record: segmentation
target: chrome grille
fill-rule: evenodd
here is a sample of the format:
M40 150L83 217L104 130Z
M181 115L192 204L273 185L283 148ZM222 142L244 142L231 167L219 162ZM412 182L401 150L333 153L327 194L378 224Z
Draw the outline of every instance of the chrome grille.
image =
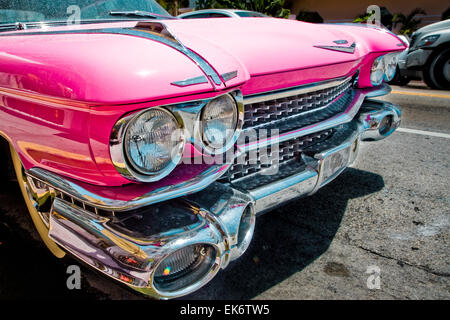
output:
M354 76L345 79L335 80L313 86L307 86L256 96L246 96L244 126L244 133L241 137L241 145L247 142L242 140L257 141L266 139L273 135L276 135L306 127L329 119L344 112L352 102L355 93L352 87ZM235 184L245 181L245 185L259 183L263 180L267 182L282 178L286 174L293 174L292 170L301 170L300 166L304 165L301 159L301 155L304 150L324 142L334 135L336 130L332 128L280 143L278 147L272 146L262 150L253 150L238 157L227 173L224 179ZM275 168L279 169L278 173L268 177ZM258 177L255 181L251 182L253 176Z
M325 141L333 135L335 129L330 129L319 132L280 143L277 148L269 146L267 149L260 150L256 149L252 152L245 153L235 159L235 163L229 169L227 177L230 181L235 181L241 178L250 176L251 174L262 173L269 170L275 166L281 166L289 162L299 160L303 151L304 150L318 143Z
M292 120L306 114L315 113L320 111L324 111L333 105L333 103L351 90L352 80L350 77L338 85L324 89L295 95L287 97L272 99L267 101L245 104L245 109L244 128L263 128L277 126L284 122Z

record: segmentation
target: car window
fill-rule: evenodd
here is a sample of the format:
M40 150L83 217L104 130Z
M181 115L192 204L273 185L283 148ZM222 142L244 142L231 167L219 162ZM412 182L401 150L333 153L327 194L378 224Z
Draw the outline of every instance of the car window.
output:
M235 11L235 15L236 14L241 17L267 17L267 16L263 14L258 12L240 11Z
M110 11L142 11L164 16L171 17L155 0L80 0L76 1L70 0L0 0L0 24L10 24L18 22L37 22L60 21L66 21L74 14L79 14L80 20L119 19L130 19L130 16L111 16ZM135 20L139 16L133 16Z
M183 19L187 19L204 18L216 18L220 17L224 18L225 17L230 17L226 15L221 13L217 13L213 12L214 13L203 13L193 14L186 16L182 17Z
M182 17L184 19L190 19L203 18L207 18L209 17L209 13L200 13L198 14L194 14Z
M218 13L211 13L210 12L209 17L214 18L220 18L231 17L227 15L226 14Z

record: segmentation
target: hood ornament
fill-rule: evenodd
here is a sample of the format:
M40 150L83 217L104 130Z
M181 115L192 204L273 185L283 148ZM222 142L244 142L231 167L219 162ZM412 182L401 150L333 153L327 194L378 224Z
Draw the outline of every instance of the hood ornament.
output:
M354 53L356 47L356 43L354 41L349 47L341 46L321 46L315 45L314 47L330 50L348 53ZM345 43L342 41L348 42L345 40L336 40L335 43Z

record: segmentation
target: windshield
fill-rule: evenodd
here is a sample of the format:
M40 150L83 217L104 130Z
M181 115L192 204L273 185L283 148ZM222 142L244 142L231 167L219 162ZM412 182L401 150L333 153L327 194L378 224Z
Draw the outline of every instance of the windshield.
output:
M0 0L0 25L7 24L37 22L66 22L70 24L91 20L143 19L147 19L151 18L150 14L154 14L158 18L171 18L170 14L166 11L154 0L104 0L100 1L90 0ZM139 12L139 14L132 14L129 12Z

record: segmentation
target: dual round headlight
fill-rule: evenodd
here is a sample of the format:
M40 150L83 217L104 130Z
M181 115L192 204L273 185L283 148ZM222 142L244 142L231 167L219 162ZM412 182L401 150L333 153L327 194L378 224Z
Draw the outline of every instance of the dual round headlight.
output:
M209 153L221 153L229 148L231 143L235 142L233 138L237 128L239 111L235 100L229 95L223 95L209 102L202 110L200 121L201 134L204 147Z
M171 172L180 161L183 151L185 142L183 129L182 125L170 111L162 108L155 107L138 114L128 121L123 137L119 138L123 140L124 167L120 172L129 178L136 180L148 182L157 180Z
M394 78L397 67L399 54L397 53L391 53L389 54L383 56L383 57L385 68L385 79L386 81L390 81Z
M399 53L391 53L379 57L375 59L373 63L371 68L371 72L370 76L372 85L375 86L381 85L382 82L385 81L387 82L392 80L394 78L397 67Z
M203 108L197 110L197 118L193 120L191 111L183 111L183 107L154 107L136 114L131 115L118 121L113 129L110 141L110 151L114 166L123 175L131 180L146 182L156 181L168 175L179 163L183 154L186 140L192 137L191 142L207 151L208 154L218 154L223 153L232 147L236 141L243 121L243 107L237 103L234 94L225 94L204 103Z
M151 176L157 175L176 166L180 158L184 145L183 132L176 118L168 110L157 108L153 108L139 115L130 122L129 126L124 138L125 142L124 146L126 155L128 160L132 166L139 174Z

